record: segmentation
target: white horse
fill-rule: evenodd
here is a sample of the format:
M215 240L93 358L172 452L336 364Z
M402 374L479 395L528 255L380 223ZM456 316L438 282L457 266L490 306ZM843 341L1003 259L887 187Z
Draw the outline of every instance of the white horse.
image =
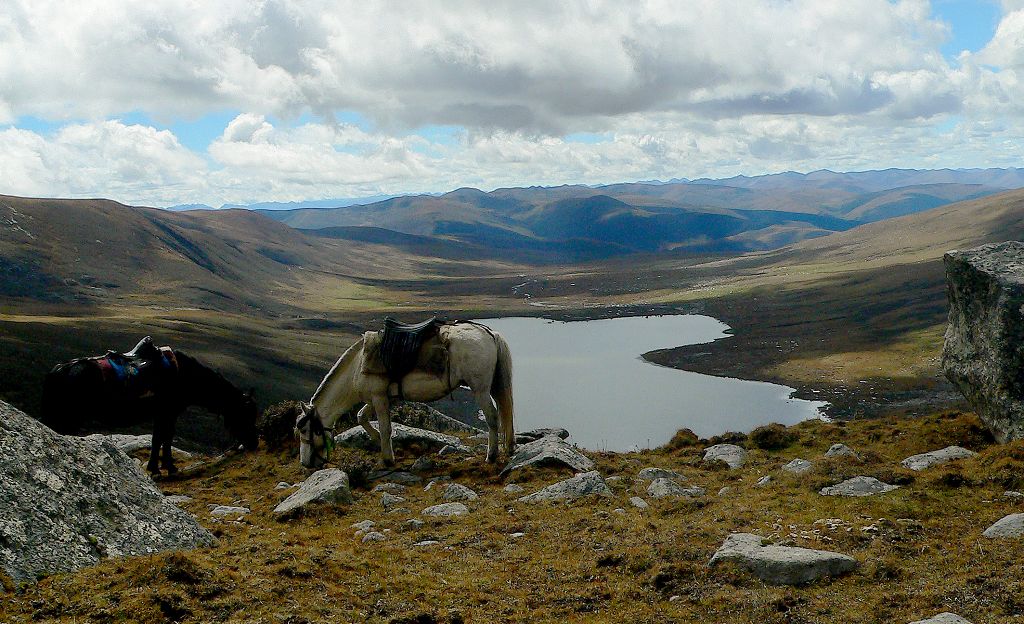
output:
M364 373L364 337L348 348L325 377L309 402L304 404L295 423L300 442L300 461L306 468L320 468L329 458L333 429L339 417L361 403L366 404L358 411L358 420L373 440L380 445L383 464L394 465L394 454L391 441L392 429L389 414L392 388L399 388L403 399L425 402L434 401L444 397L460 386L468 386L485 416L488 427L487 461L493 464L497 460L499 419L506 451L510 457L516 447L513 419L512 364L508 344L500 335L481 324L470 322L458 322L441 326L438 330L441 343L448 345L448 366L444 374L415 369L402 378L400 384L392 383L386 375ZM375 415L378 422L379 432L370 423Z

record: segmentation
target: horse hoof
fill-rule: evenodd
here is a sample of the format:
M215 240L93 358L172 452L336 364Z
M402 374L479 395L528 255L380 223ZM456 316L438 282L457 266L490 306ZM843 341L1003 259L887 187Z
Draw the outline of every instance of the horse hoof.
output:
M173 475L179 472L177 468L176 467L172 465L173 466L168 466L165 468L167 472L168 476Z

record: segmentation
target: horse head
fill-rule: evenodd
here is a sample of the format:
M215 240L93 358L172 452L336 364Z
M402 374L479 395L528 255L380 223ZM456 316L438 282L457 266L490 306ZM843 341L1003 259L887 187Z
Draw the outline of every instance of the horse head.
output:
M295 430L300 442L300 450L299 457L301 464L307 468L316 469L321 467L328 461L333 441L330 434L323 424L315 406L310 403L302 403L300 411L295 424Z
M256 421L259 415L259 410L251 391L241 393L241 399L238 404L225 412L225 425L229 433L248 450L255 450L258 446L258 431L256 427Z

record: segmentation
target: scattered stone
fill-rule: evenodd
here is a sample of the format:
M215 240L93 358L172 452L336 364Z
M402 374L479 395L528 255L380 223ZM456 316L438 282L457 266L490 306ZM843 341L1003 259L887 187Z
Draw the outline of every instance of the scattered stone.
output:
M983 536L990 538L1001 538L1018 537L1024 534L1024 513L1009 514L996 522L983 532Z
M404 530L418 530L424 527L425 523L421 520L413 518L408 520L404 522L402 526Z
M743 466L746 460L747 455L747 451L741 447L733 444L717 444L706 449L703 457L703 461L711 463L718 461L724 462L732 469L737 469Z
M514 484L509 484L504 487L504 492L512 494L521 493L526 490L521 486L513 483Z
M438 467L437 463L427 455L424 455L417 458L410 468L410 471L414 473L419 473L428 472L434 470Z
M634 496L630 498L631 504L636 508L642 510L648 509L649 507L648 503L638 496Z
M656 479L663 478L670 479L676 481L685 481L686 477L680 473L670 470L653 467L643 468L638 474L637 478L644 481L652 481Z
M391 494L385 491L381 496L381 504L386 510L394 507L406 501L404 497Z
M579 472L593 471L596 466L592 460L584 455L574 447L557 437L549 436L523 445L518 448L500 474L504 476L516 470L529 466L537 467L546 466L564 466Z
M1024 316L1020 313L1024 304L1024 243L1011 241L985 245L964 251L951 251L944 255L950 310L942 357L942 368L947 378L960 390L982 421L1000 443L1024 438L1024 385L1020 381L1024 376L1024 360L1021 356L1020 337L1024 335Z
M405 471L385 469L378 469L371 472L368 476L368 481L379 481L403 484L404 485L416 485L422 482L422 478L409 472Z
M971 624L969 621L951 612L943 612L928 619L912 622L909 624Z
M580 498L593 495L605 497L613 496L612 492L605 483L597 471L589 471L548 486L536 492L516 499L520 502L530 503L558 501L573 501Z
M802 474L807 472L813 468L813 463L807 460L797 458L784 465L781 470L794 474Z
M724 561L736 562L764 582L777 585L793 585L811 582L826 577L832 577L851 572L859 566L855 559L847 555L826 551L784 546L762 546L763 539L757 535L741 533L730 535L710 560L709 566L713 567Z
M846 457L850 457L860 461L861 457L857 452L844 444L838 443L832 445L826 452L824 456L827 458Z
M250 513L250 509L246 507L236 506L217 505L213 507L209 514L213 517L223 518L229 516L240 517Z
M442 483L447 482L451 480L450 476L445 475L432 478L427 484L424 488L424 491L429 491L438 486Z
M397 495L405 493L408 487L399 483L387 482L377 484L373 487L372 492L382 492Z
M671 479L665 478L655 478L649 485L647 489L647 494L653 498L678 497L696 497L705 495L705 490L700 487L694 487L686 488Z
M613 513L615 513L621 515L626 513L626 510L622 508L617 508L613 509Z
M755 486L762 487L766 486L772 482L772 478L770 475L766 475L757 480Z
M525 533L521 532L516 532L509 534L509 537L515 539L521 538L525 536Z
M173 504L178 505L189 502L193 500L191 497L183 495L170 495L165 497L165 500Z
M721 497L726 495L732 492L733 488L730 486L724 486L718 491L717 496Z
M108 441L60 435L5 402L0 401L0 572L18 584L35 581L39 576L60 572L70 572L96 563L106 557L147 555L170 550L183 550L214 544L214 538L192 515L178 507L160 492L132 458Z
M276 485L275 490L279 490L288 489L292 487L289 483L283 481L281 482L280 482Z
M394 449L406 449L418 446L433 449L438 449L448 446L459 447L463 446L458 438L450 435L409 426L396 423L392 423L392 445ZM378 445L373 442L365 430L360 424L335 436L335 441L338 445L353 448L357 448L372 452L379 450ZM370 422L373 427L378 429L378 424L375 420Z
M1006 491L1003 495L1004 498L1014 501L1019 501L1024 499L1024 493L1016 491Z
M545 437L555 437L563 440L569 438L569 433L566 429L560 428L541 428L523 432L516 433L516 444L527 444L536 441Z
M364 532L375 526L375 522L368 520L363 520L365 521L358 522L351 525L350 526L358 531L362 531Z
M414 547L426 547L438 545L441 543L437 540L422 540L413 544Z
M388 509L387 513L392 515L399 514L407 515L413 513L410 509L406 507L393 507L395 508Z
M437 455L442 457L454 455L463 455L472 454L472 449L465 446L461 446L446 445L438 451Z
M375 531L371 531L363 535L361 539L362 543L377 542L385 541L386 537L383 533Z
M295 512L313 504L352 503L352 495L347 474L336 468L318 470L314 473L293 493L274 509L274 513L281 516Z
M446 488L443 494L443 499L447 501L470 501L478 499L478 494L471 489L463 485L455 483L450 483Z
M899 486L884 483L873 477L861 476L857 476L832 486L825 487L820 490L820 495L833 496L847 496L858 497L869 496L892 491L899 488Z
M912 456L905 459L901 462L902 466L911 470L920 471L935 465L944 464L956 460L969 458L978 455L976 453L958 446L950 446L942 449Z
M422 515L430 517L450 517L466 515L469 513L469 509L462 503L458 502L450 502L432 506L425 509L421 512Z

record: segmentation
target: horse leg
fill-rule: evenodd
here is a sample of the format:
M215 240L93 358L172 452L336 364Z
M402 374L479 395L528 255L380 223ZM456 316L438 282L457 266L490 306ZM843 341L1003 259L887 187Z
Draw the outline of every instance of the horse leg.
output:
M486 460L489 464L496 462L498 455L498 415L497 410L488 392L475 391L475 397L478 405L484 413L488 428L488 446Z
M148 471L152 474L159 474L160 470L158 462L159 451L161 444L163 428L162 424L163 414L157 414L154 419L151 446L151 451L149 460L147 466Z
M380 433L370 424L371 417L375 413L371 403L368 403L362 407L357 414L357 418L359 423L366 431L372 441L379 446L381 439Z
M391 438L392 430L389 411L390 407L388 399L385 395L374 395L371 400L373 405L373 409L378 419L382 462L387 466L393 466L395 462Z
M171 450L175 433L177 413L168 413L165 419L165 429L162 441L163 447L162 463L163 468L167 470L169 476L176 473L177 469L174 463Z

